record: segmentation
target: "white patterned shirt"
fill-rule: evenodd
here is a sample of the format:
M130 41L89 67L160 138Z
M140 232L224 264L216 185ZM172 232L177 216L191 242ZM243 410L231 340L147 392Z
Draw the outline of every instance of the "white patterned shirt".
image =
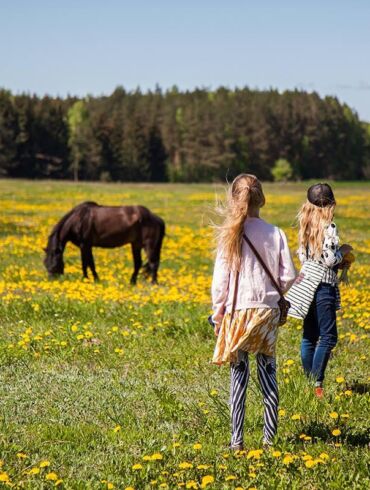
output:
M321 256L318 262L328 267L324 274L321 282L335 285L338 281L336 267L343 259L343 255L339 249L339 238L336 225L332 222L325 228L324 235L324 239ZM301 263L302 264L308 260L314 260L308 250L306 250L301 246L298 251L298 256Z

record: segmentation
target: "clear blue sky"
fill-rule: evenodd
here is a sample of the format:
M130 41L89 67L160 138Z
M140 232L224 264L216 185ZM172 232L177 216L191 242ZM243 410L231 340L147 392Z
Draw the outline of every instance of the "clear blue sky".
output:
M143 89L154 88L157 83L165 89L175 84L182 89L191 89L197 86L213 88L223 85L231 87L247 85L252 88L276 88L280 90L298 88L336 96L356 110L362 119L370 121L370 0L254 0L196 0L138 0L134 1L120 0L0 0L0 85L17 93L23 91L55 95L110 94L118 84L132 90L138 86Z

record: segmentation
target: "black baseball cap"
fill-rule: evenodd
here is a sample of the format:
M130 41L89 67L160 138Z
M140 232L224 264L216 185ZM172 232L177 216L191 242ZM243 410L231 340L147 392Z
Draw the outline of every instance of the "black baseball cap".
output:
M308 189L307 193L307 197L308 201L316 206L321 207L321 208L330 206L336 204L335 198L332 190L329 184L323 183L318 183L313 185Z

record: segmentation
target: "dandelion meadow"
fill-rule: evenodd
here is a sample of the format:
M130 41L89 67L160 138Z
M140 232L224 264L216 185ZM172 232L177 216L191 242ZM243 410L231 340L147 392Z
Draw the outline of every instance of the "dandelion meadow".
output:
M81 184L0 180L1 211L0 222L0 371L1 395L0 428L0 486L31 489L177 489L361 489L370 488L369 465L369 400L370 239L368 233L370 210L370 190L368 184L334 184L338 204L336 218L341 240L353 244L356 260L350 272L351 285L342 288L343 309L338 319L339 341L327 372L325 399L317 400L303 376L299 356L301 324L291 319L280 331L278 346L278 376L280 388L279 432L273 449L261 449L262 403L253 360L252 377L247 397L245 451L230 453L226 448L229 441L228 368L210 364L215 339L206 321L210 308L210 289L213 260L213 242L210 224L216 195L224 196L221 185ZM140 274L136 287L128 284L133 267L130 246L111 250L93 249L100 282L82 279L79 251L69 243L65 255L65 275L57 280L49 280L42 262L48 234L58 218L85 199L108 205L143 204L165 219L166 227L158 285L153 286ZM294 215L305 194L306 184L265 185L267 204L261 216L285 229L292 251L297 247Z

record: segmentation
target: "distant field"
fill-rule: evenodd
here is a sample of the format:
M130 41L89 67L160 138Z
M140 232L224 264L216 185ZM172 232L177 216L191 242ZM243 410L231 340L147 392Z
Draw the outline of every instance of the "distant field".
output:
M225 449L229 438L228 392L228 370L210 364L215 339L206 321L209 312L214 243L210 223L216 196L224 197L223 186L205 185L136 184L83 184L0 180L0 384L1 388L0 435L0 484L29 489L47 489L55 486L68 489L155 489L159 488L270 489L370 489L369 357L370 281L370 184L334 184L338 204L336 220L342 240L354 245L357 260L350 273L351 287L342 287L343 311L339 319L340 340L328 370L325 401L317 402L301 373L299 357L300 323L291 320L281 330L278 346L280 397L280 427L274 451L261 451L262 405L253 362L246 414L246 452L231 456ZM71 245L66 248L64 278L50 282L42 263L44 247L51 228L62 215L83 200L94 200L102 204L143 204L164 218L167 228L157 286L152 286L140 275L136 288L128 285L133 266L130 247L93 251L101 282L83 281L78 250ZM293 252L296 248L295 213L305 195L306 184L265 185L267 203L261 216L285 229Z

